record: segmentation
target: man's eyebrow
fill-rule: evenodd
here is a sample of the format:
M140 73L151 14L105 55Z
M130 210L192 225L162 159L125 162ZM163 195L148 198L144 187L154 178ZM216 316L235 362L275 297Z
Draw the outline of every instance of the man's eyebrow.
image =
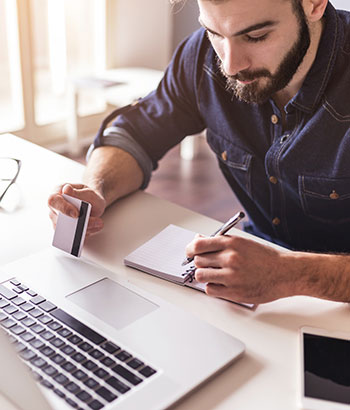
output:
M246 34L250 32L258 30L263 28L270 27L274 26L278 24L278 22L273 20L268 20L263 22L252 25L248 27L233 34L232 36L236 37L239 36ZM221 36L220 35L220 34L209 28L204 24L200 18L198 20L202 27L203 27L208 31L213 34Z
M258 30L263 28L270 27L277 25L278 22L273 20L268 20L266 21L252 25L248 27L247 28L233 34L235 35L232 36L238 36L246 34L250 32Z

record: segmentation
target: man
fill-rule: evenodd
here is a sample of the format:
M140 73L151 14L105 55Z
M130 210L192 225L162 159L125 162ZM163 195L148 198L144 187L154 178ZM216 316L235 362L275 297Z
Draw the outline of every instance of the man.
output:
M85 173L85 185L66 185L48 199L54 225L57 210L77 216L77 210L62 199L61 192L89 201L93 206L89 229L90 235L103 227L101 217L106 207L117 199L147 185L151 171L165 152L186 136L207 129L207 139L210 146L217 154L222 172L249 214L250 224L246 230L289 247L294 252L280 252L250 240L228 235L211 238L196 237L187 247L187 256L194 257L197 281L208 283L206 291L209 295L250 303L262 303L293 295L304 295L346 302L350 302L350 255L346 255L350 248L350 106L350 13L336 11L326 0L198 0L202 29L196 32L178 48L158 88L116 120L103 136L97 138Z

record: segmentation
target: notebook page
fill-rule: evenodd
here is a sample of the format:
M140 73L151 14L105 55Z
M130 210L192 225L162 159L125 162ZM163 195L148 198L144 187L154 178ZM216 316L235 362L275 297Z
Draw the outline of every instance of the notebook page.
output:
M183 283L187 275L186 272L189 266L180 266L185 258L185 247L191 242L195 235L195 233L186 229L174 225L170 225L124 258L124 263L128 266L133 267L156 276L178 283Z

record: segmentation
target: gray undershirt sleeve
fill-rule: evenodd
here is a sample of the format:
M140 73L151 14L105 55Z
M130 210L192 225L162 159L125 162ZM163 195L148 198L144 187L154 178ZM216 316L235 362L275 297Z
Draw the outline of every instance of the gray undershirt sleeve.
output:
M148 186L153 168L152 160L142 147L137 143L127 131L122 128L118 127L110 127L104 130L102 140L102 146L114 146L119 148L127 152L133 156L138 163L143 173L144 177L141 189L144 189ZM93 143L89 148L86 158L88 160L93 150L99 146Z

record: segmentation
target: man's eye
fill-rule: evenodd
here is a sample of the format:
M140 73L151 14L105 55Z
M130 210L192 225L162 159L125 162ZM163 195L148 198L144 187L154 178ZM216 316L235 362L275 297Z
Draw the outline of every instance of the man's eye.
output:
M259 36L254 36L246 35L246 40L249 42L257 43L258 42L265 41L263 40L267 39L268 35L267 33Z

